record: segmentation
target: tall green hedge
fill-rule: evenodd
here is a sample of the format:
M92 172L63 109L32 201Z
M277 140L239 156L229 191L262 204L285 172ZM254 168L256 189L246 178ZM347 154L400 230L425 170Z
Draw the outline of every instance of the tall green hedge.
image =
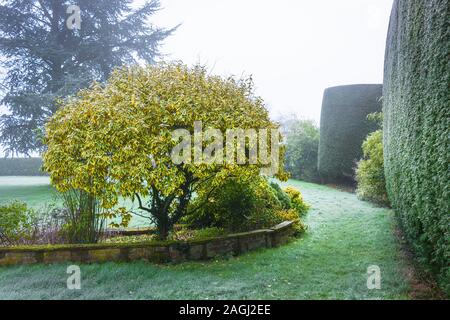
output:
M323 182L340 183L354 183L354 179L356 163L362 156L362 150L361 145L368 134L373 131L377 130L377 125L367 119L368 114L381 111L381 107L382 85L376 84L353 85L334 87L326 89L324 93L321 116L318 167L319 173Z
M401 0L394 2L388 36L385 63L384 96L384 159L388 194L410 241L421 257L426 258L438 273L443 286L450 294L450 118L450 15L449 0Z
M47 174L41 171L42 163L42 158L0 158L0 176L42 176Z

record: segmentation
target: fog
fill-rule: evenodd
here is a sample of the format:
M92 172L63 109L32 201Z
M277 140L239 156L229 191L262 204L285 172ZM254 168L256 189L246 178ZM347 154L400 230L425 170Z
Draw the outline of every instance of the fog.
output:
M213 73L225 75L253 75L258 94L265 99L273 115L284 113L296 113L299 117L313 119L319 123L323 90L327 87L344 84L365 83L382 83L385 45L392 0L281 0L277 1L255 0L229 0L225 1L197 0L184 1L176 0L161 0L162 10L155 15L152 21L158 26L171 27L183 23L174 35L168 38L162 48L166 60L181 60L188 64L203 63L210 67Z
M323 90L327 87L338 85L360 83L382 83L383 72L384 50L392 0L281 0L277 1L257 0L214 0L161 0L162 9L150 18L149 22L161 27L170 28L180 24L175 33L165 40L161 48L162 60L181 60L189 65L200 63L209 67L211 73L222 75L253 76L257 92L266 102L273 117L294 113L301 118L312 119L319 124ZM134 5L139 6L145 0L136 0ZM0 106L0 114L5 113L7 108Z

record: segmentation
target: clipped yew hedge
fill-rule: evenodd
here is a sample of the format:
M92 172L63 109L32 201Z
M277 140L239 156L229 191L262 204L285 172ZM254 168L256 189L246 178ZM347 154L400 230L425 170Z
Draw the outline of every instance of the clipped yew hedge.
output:
M381 108L382 85L376 84L362 84L360 85L351 85L334 87L326 89L324 93L321 116L318 164L318 168L321 178L324 183L354 183L354 179L356 162L362 158L362 144L367 135L371 132L377 130L377 125L366 118L370 113L381 112Z
M449 62L450 42L449 26L450 16L448 0L436 0L420 1L400 0L394 2L388 36L385 63L384 96L384 159L388 194L409 239L419 256L425 258L437 272L445 290L450 294L450 118L450 66Z
M47 174L41 170L42 164L42 158L0 158L0 176L43 176Z

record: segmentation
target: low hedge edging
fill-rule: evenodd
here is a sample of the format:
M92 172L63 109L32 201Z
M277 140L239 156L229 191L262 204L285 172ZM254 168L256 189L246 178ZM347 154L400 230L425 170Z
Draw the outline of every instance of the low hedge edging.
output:
M0 266L20 265L41 263L48 264L69 262L80 263L98 263L112 261L128 261L143 260L156 263L179 262L194 260L206 260L221 255L231 254L236 255L260 248L269 248L276 247L289 241L289 239L295 232L292 221L286 221L272 228L230 235L209 239L193 241L174 241L139 243L71 245L55 245L0 248Z
M42 158L0 158L0 176L46 176L49 175L41 170L42 166Z

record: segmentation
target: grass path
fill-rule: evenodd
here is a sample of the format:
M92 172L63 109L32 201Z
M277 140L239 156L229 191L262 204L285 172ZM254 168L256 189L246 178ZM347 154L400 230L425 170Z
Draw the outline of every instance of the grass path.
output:
M191 299L407 299L408 285L402 274L403 267L393 233L394 220L392 211L375 207L368 203L357 200L355 195L326 187L291 180L288 184L299 188L312 207L306 219L309 229L307 234L289 244L277 249L263 250L238 257L202 263L189 263L159 266L141 262L82 266L82 290L74 292L66 289L66 265L42 266L44 265L0 268L0 299ZM367 267L377 265L381 270L381 290L367 290Z

